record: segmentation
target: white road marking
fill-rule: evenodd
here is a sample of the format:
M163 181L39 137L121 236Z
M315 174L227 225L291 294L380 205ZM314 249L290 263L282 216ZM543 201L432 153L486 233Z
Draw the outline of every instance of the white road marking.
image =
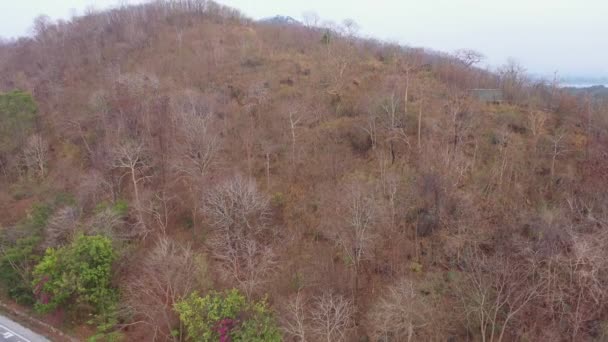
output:
M5 326L0 324L0 329L6 330L6 332L2 333L2 336L7 340L12 337L15 336L16 336L21 339L18 341L27 342L32 342L19 334L11 330Z

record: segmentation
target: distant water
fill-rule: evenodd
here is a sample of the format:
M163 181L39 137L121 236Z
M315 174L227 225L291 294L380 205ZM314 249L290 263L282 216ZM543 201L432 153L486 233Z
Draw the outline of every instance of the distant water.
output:
M560 87L566 88L564 87L581 88L586 88L598 86L603 86L608 88L608 83L606 84L602 84L582 83L562 83L561 82Z

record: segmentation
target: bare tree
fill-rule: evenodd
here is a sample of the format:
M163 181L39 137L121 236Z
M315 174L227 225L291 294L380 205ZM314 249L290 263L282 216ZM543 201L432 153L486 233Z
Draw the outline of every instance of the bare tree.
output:
M340 235L340 243L344 248L345 253L349 256L353 263L358 267L362 261L369 256L370 250L373 245L375 216L376 212L376 207L374 198L367 193L362 187L352 184L346 196L346 218L345 216L346 223L344 231Z
M391 230L395 231L397 223L397 197L400 185L400 176L394 172L390 172L385 175L383 182L384 196L388 200L389 208L389 214Z
M292 165L293 167L296 163L297 159L296 158L296 130L297 126L302 118L302 116L297 114L299 113L298 112L294 110L289 110L289 120L291 140L292 149Z
M464 65L467 67L470 67L479 63L486 57L483 54L477 51L470 49L459 49L454 53L454 57L460 61Z
M285 334L300 342L306 342L308 334L307 333L309 329L309 321L306 309L307 304L304 293L299 290L296 294L287 300L284 304L280 314L281 327Z
M377 210L375 200L361 185L355 184L351 184L347 190L344 202L341 209L344 222L344 226L339 230L338 237L338 242L353 267L355 276L354 290L355 306L358 297L359 279L359 275L362 261L370 257L378 235L376 234L375 229L376 212Z
M566 132L563 131L559 131L549 138L551 145L551 153L550 151L551 159L550 172L551 180L553 180L555 175L556 164L558 157L567 152L565 145L564 139L566 138Z
M113 240L127 240L136 237L136 232L130 231L125 231L125 221L121 215L112 208L106 208L97 213L88 220L85 227L88 233L93 234L105 235Z
M497 138L499 142L498 146L499 156L499 161L496 166L497 168L496 173L496 177L497 189L500 193L503 189L504 180L509 178L504 176L507 172L512 152L513 154L514 147L511 130L507 126L503 126L497 135Z
M35 172L39 177L43 177L46 172L46 166L48 162L49 155L49 149L48 144L42 136L38 134L33 134L35 135L30 136L27 141L23 151L23 157L24 163L28 170Z
M431 320L431 313L423 298L418 294L412 282L406 279L402 279L395 284L389 287L380 299L372 306L367 316L370 325L372 337L374 341L406 341L410 342L414 339L416 331L428 325Z
M398 112L399 101L394 94L391 94L382 105L382 112L381 119L388 134L387 139L389 143L392 165L395 161L396 155L394 144L395 141L403 141L409 148L410 144L405 130L405 123L402 114Z
M269 276L274 270L276 266L274 249L267 243L268 239L272 239L275 232L273 227L268 225L270 209L268 198L258 191L254 180L238 176L220 185L205 197L203 205L203 210L207 215L214 230L209 240L209 246L214 257L220 264L223 270L222 275L231 279L249 296L269 280Z
M201 188L204 179L212 169L216 161L217 152L219 148L219 140L216 134L212 130L210 126L212 117L210 112L204 112L194 94L187 92L184 100L175 104L173 119L176 130L176 138L174 144L174 154L175 158L173 167L184 180L189 192L192 209L192 221L197 223L198 219L199 203L198 199L202 190Z
M450 90L446 107L445 106L450 122L450 134L448 138L447 145L448 152L451 150L451 157L449 152L447 156L451 158L447 162L453 161L459 146L459 144L466 135L465 133L470 127L469 99L466 93L454 88Z
M522 263L517 263L503 256L489 258L477 251L473 251L465 260L467 281L459 289L466 316L468 321L478 328L483 342L499 342L503 340L509 324L539 293L540 281L530 278L534 273L533 265Z
M48 38L47 35L53 25L52 19L46 15L38 15L34 20L33 27L30 29L36 38L37 41L43 43L46 38Z
M118 197L114 192L111 183L107 181L103 175L100 172L93 170L80 176L79 184L75 195L78 203L84 208L89 208L97 204L104 199L115 199Z
M121 179L126 176L129 178L134 194L134 207L136 212L137 224L137 231L145 236L148 232L148 227L146 227L143 213L144 213L140 196L140 184L151 177L146 173L151 164L147 158L147 152L142 143L138 143L130 141L125 141L116 146L112 152L112 166L118 169L125 169L126 171L121 177Z
M360 29L360 26L354 19L348 18L344 20L343 20L342 24L344 28L346 36L351 39L355 37Z
M80 210L75 207L67 206L56 211L50 218L44 231L45 239L43 244L47 247L57 247L69 242L76 231L78 222L80 217Z
M177 130L177 134L176 151L180 157L177 159L175 167L178 171L188 176L190 180L197 180L206 175L214 163L217 152L219 146L217 137L210 129L211 113L202 113L197 109L195 104L191 104L174 115L174 119Z
M165 235L169 225L169 221L172 209L171 202L177 197L173 196L170 196L163 191L159 192L161 193L154 194L154 196L146 202L142 210L149 216L160 231L161 234Z
M265 284L270 281L270 277L275 270L277 265L275 252L272 246L266 245L246 236L214 234L209 240L208 244L211 250L213 257L220 263L221 271L220 276L226 280L235 282L238 288L242 290L249 299L250 297Z
M174 304L193 291L200 283L200 275L204 270L201 261L188 245L184 246L161 235L153 249L146 254L139 269L135 273L130 281L125 283L124 297L136 318L141 320L135 323L145 324L154 331L152 340L164 339L180 340L181 336L173 336L171 333L178 320L173 308Z
M535 153L536 151L539 137L544 133L546 120L547 120L547 114L544 112L538 110L534 110L529 112L528 117L528 127L532 133L533 139L533 149Z
M408 115L409 94L411 77L414 72L419 68L420 64L420 57L417 52L407 53L404 59L399 60L400 70L405 76L404 101L404 115Z
M421 148L421 135L422 121L423 105L423 101L424 100L420 99L419 104L417 120L417 146L420 151Z
M259 191L254 180L237 175L230 179L219 185L203 198L204 211L211 221L212 226L226 234L249 235L256 235L266 228L270 212L269 200L267 196Z
M420 151L422 143L421 141L422 131L421 133L422 128L423 110L424 106L430 101L428 100L429 94L429 89L430 85L429 85L428 81L420 80L418 83L418 104L417 127L417 146Z
M514 101L520 97L522 88L525 84L527 80L526 77L526 71L517 61L513 59L509 59L507 63L503 66L498 69L498 72L500 76L501 85L504 91L506 96L510 101Z
M605 302L608 295L605 285L608 274L608 254L605 247L608 240L608 235L604 229L593 234L583 234L570 231L572 242L572 255L565 262L569 282L563 286L571 297L567 302L571 308L567 314L570 327L571 341L579 340L583 332L588 328L588 324L599 316L605 308Z
M327 52L326 60L324 64L325 68L324 72L326 77L327 93L334 99L339 100L345 86L346 75L350 65L353 63L353 47L349 44L337 44L329 37L338 30L327 29L324 38L327 48Z
M352 326L355 309L350 301L342 296L329 293L325 293L314 299L311 315L312 332L321 340L329 342L338 342L347 340L347 330Z
M378 136L377 124L378 116L372 112L370 112L367 117L366 123L367 125L366 126L362 126L361 129L367 134L368 134L370 141L371 141L372 149L375 150L377 146L377 134Z
M266 189L270 189L271 185L271 160L277 155L281 148L281 144L275 144L269 139L265 140L261 143L265 159L265 165L266 185Z
M312 11L307 11L302 14L303 22L308 28L314 28L318 27L321 20L319 16L316 12Z

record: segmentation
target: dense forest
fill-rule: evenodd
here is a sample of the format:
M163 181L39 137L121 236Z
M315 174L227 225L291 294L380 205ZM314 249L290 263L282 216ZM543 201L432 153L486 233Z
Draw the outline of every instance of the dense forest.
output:
M54 22L43 16L35 20L31 37L0 42L0 285L2 301L19 307L79 340L106 341L602 341L608 340L608 106L588 96L567 93L554 83L534 81L513 61L492 72L478 67L482 55L470 50L446 53L360 38L353 20L332 26L309 14L302 23L255 22L234 10L206 0L177 0L122 7ZM500 101L487 101L472 89L491 89L502 94Z

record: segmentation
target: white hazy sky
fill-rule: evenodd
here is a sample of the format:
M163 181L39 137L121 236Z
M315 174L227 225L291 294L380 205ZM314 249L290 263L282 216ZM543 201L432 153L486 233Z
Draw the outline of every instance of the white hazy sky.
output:
M461 48L472 48L485 54L489 65L496 66L504 63L511 56L521 63L532 73L548 75L557 70L561 75L608 76L608 0L276 0L219 0L219 2L239 9L247 15L256 19L281 14L300 19L304 11L314 11L323 19L339 22L346 18L351 18L361 25L361 35L449 52ZM0 0L0 36L12 37L26 34L34 17L43 13L53 18L69 18L72 8L80 13L89 6L102 8L117 4L117 0ZM127 2L141 2L141 0L132 0Z

